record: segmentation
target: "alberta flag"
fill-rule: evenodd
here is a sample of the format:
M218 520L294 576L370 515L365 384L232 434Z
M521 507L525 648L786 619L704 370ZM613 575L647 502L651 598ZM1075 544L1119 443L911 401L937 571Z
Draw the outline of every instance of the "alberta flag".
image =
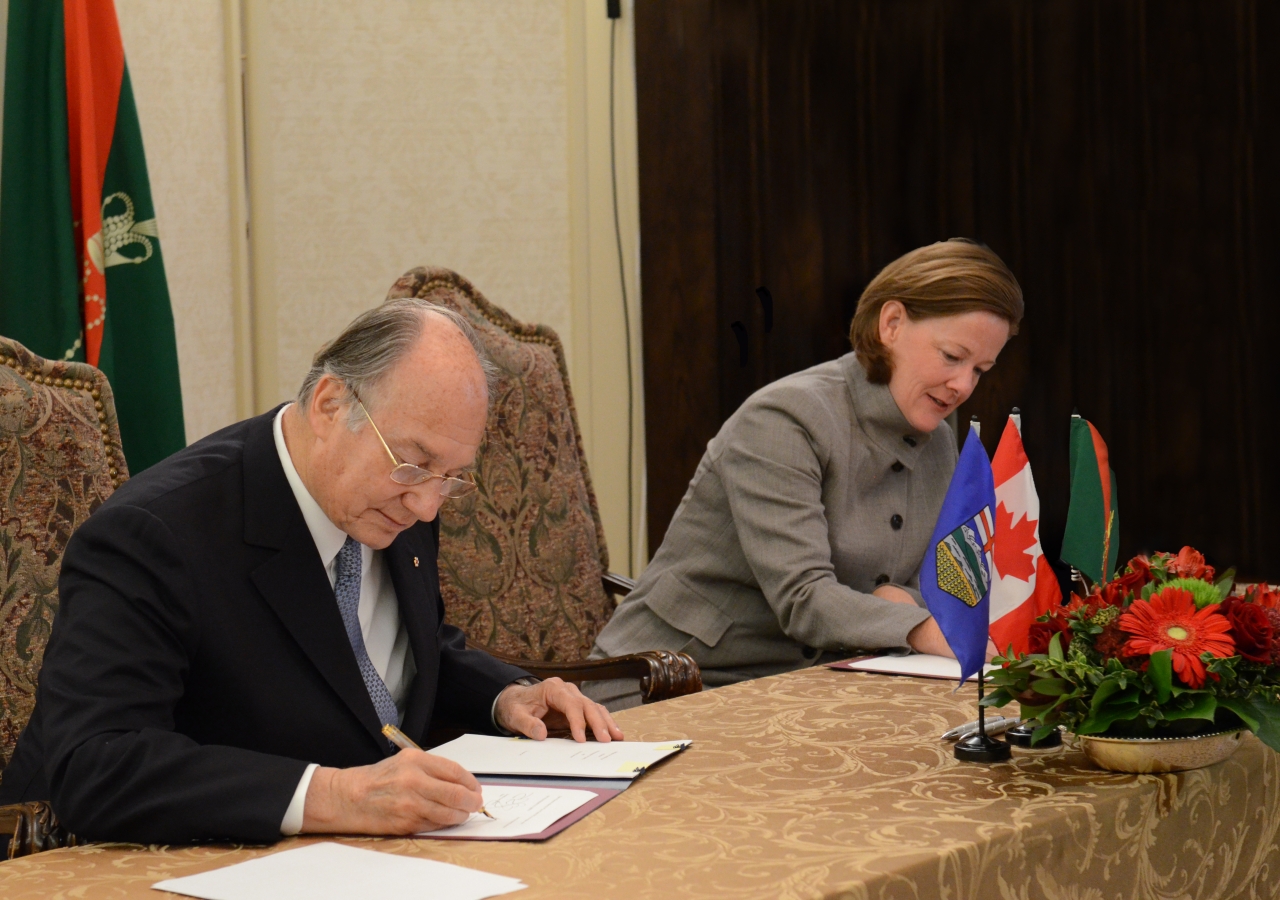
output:
M960 664L962 681L981 670L986 658L989 621L989 596L992 578L991 552L995 531L996 502L991 465L975 429L971 429L961 453L921 567L920 588L928 606Z
M991 464L996 496L995 533L990 611L990 635L998 651L1004 655L1010 647L1017 653L1027 653L1030 627L1038 616L1060 605L1062 598L1056 577L1041 548L1039 533L1039 503L1029 462L1022 442L1020 415L1015 411L1009 419Z
M5 26L3 134L0 161L0 334L18 341L45 358L83 360L101 369L112 383L125 455L135 473L184 446L185 438L173 317L139 124L113 0L8 0Z

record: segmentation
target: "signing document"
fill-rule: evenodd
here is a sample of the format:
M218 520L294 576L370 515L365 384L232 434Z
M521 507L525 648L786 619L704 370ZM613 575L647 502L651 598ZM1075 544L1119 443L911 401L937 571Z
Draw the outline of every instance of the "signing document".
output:
M540 834L562 818L595 798L596 794L592 791L534 786L482 784L485 809L491 814L492 819L476 812L464 823L422 833L435 837L478 838L513 838Z
M608 779L633 779L661 760L690 746L692 741L684 740L656 742L615 741L608 743L587 742L580 743L567 739L536 740L468 734L430 750L432 754L454 761L473 774L537 776Z
M374 896L407 900L483 900L526 888L520 880L441 862L356 848L327 841L272 854L196 875L157 882L152 888L210 900L346 900Z

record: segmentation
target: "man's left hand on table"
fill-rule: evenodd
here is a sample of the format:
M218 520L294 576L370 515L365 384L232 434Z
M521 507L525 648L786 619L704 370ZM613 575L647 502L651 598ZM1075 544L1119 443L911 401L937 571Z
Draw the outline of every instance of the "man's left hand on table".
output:
M513 684L504 689L498 698L495 708L495 722L506 730L538 740L546 739L549 729L568 729L575 741L586 741L588 727L598 742L624 739L623 733L605 708L581 694L577 686L554 677L532 685Z

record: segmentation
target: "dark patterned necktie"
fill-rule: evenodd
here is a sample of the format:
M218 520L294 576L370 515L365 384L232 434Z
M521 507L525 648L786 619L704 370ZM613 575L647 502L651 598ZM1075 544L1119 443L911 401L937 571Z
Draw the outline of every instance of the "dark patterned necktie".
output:
M366 688L379 718L383 724L400 725L400 716L387 687L368 655L358 616L362 564L361 545L349 535L337 556L337 567L334 591L347 634Z

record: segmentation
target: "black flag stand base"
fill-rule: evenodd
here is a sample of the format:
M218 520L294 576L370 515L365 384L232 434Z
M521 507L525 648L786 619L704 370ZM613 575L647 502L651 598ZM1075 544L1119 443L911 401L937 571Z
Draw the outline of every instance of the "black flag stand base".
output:
M1031 742L1036 726L1029 722L1024 722L1007 730L1004 735L1009 744L1021 748L1038 749L1050 749L1062 745L1061 729L1055 729L1033 746Z
M1000 762L1010 759L1012 754L1010 745L1004 741L994 739L985 733L985 707L980 704L983 698L983 685L985 674L980 667L978 675L978 719L979 729L977 733L957 741L953 753L958 760L971 762L986 763Z

